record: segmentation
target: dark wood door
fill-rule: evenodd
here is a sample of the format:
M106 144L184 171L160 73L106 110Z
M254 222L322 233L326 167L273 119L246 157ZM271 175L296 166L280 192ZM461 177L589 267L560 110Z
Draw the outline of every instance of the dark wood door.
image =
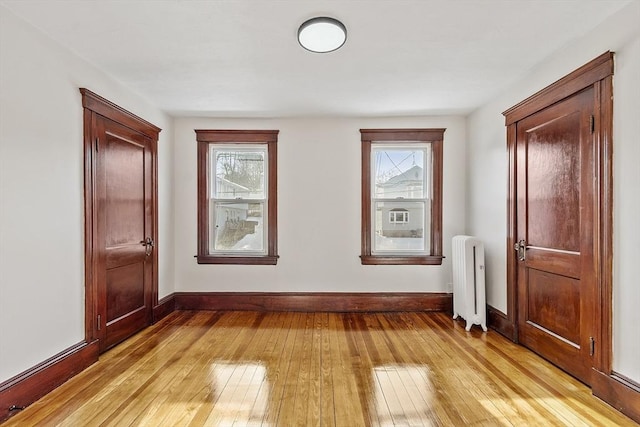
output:
M154 211L152 200L153 183L152 150L153 141L146 136L106 118L98 116L96 123L97 137L97 157L96 192L98 196L97 226L98 254L97 309L99 316L98 325L101 351L109 348L150 324L152 320L152 276L154 271L153 242Z
M518 122L516 127L517 231L517 284L519 341L589 385L592 363L592 338L594 334L594 308L596 281L594 254L594 202L597 174L594 167L594 139L593 135L594 91L590 88L554 104Z

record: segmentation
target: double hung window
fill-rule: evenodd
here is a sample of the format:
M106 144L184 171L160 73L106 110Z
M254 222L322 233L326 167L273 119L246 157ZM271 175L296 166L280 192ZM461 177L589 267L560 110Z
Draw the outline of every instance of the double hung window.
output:
M442 232L442 145L444 129L362 129L362 248L361 259L363 264L442 264Z
M276 163L277 159L276 146L278 131L196 130L198 145L198 263L233 264L277 264L277 254Z

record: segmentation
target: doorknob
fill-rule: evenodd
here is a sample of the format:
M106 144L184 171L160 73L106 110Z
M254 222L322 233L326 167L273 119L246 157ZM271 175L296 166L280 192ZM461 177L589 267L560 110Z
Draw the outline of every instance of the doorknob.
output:
M150 237L148 237L144 240L139 242L144 246L145 246L145 252L146 256L149 256L150 255L154 245L154 240Z
M519 240L521 241L515 243L514 245L514 249L517 253L518 259L520 261L525 261L526 257L526 243L524 239Z

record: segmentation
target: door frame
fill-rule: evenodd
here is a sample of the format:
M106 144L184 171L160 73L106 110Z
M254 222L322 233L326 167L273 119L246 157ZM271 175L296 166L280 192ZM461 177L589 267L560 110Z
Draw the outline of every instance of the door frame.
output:
M519 121L555 103L573 95L590 86L594 87L594 110L593 131L595 148L594 155L596 175L594 194L596 208L594 212L594 257L596 276L596 296L594 318L594 324L596 329L593 368L607 375L611 375L612 361L612 267L613 245L613 95L614 53L608 51L574 71L507 110L503 113L507 130L508 173L507 220L507 320L513 327L513 340L518 343L518 306L517 293L518 273L516 253L513 249L517 239L517 229L516 126Z
M92 342L99 339L98 316L98 274L93 274L100 269L97 243L98 205L96 184L97 168L96 148L97 140L94 136L96 132L96 119L98 115L111 120L151 138L152 184L151 198L153 222L151 236L155 243L152 253L152 270L151 311L158 303L158 197L157 144L160 128L126 110L85 88L79 88L82 96L84 131L83 129L84 151L84 216L85 246L85 342Z

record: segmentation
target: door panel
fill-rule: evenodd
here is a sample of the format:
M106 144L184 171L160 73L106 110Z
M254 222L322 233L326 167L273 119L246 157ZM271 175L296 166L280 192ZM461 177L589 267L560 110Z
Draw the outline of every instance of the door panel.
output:
M517 276L519 341L588 384L591 368L590 337L594 335L592 316L594 307L595 287L593 224L595 178L593 144L590 122L593 113L594 97L593 90L589 88L516 123L517 226L518 238L525 241L525 259L518 261Z
M106 239L107 249L114 248L123 245L134 245L140 250L139 242L145 238L145 207L144 186L145 178L144 159L145 149L144 145L127 139L125 134L121 136L107 133L106 138L104 161L106 172L106 201L105 208L107 234Z
M104 320L104 327L100 326L101 350L109 348L151 323L152 309L152 290L153 258L151 254L152 247L145 245L147 238L153 235L152 183L151 140L147 137L106 118L98 118L98 187L100 196L98 217L101 266L98 284L98 312Z
M562 105L551 109L550 113L566 114L558 117L552 117L556 114L542 114L522 123L527 152L526 164L527 182L527 199L528 217L527 244L536 247L579 252L579 248L580 154L580 146L576 139L580 136L581 112L575 111L567 114L563 112Z
M128 265L107 270L107 316L106 318L108 327L114 320L145 306L144 279L144 266L138 263Z
M527 321L562 337L573 343L579 343L580 325L580 281L559 275L532 269L528 270L528 317Z

